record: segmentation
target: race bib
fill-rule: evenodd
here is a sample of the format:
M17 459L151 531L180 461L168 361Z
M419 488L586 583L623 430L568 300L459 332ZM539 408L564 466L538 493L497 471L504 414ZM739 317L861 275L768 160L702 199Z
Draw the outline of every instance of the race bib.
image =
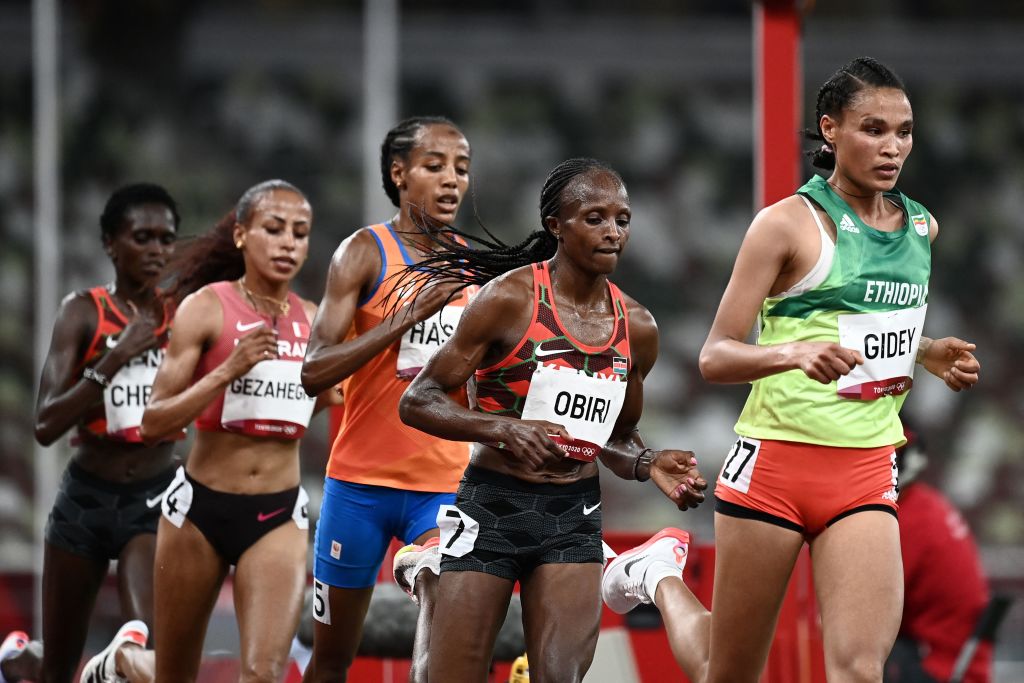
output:
M726 457L718 479L718 483L744 493L748 492L757 460L761 444L761 440L745 437L739 437Z
M104 403L107 434L115 438L131 441L141 441L140 428L144 411L151 395L153 382L157 373L162 352L154 352L150 354L144 354L123 367L112 377L110 385L104 389ZM155 362L148 362L149 355L155 356Z
M308 507L309 497L305 489L300 486L295 504L293 508L292 518L298 528L303 530L307 530L309 526Z
M439 550L441 554L456 557L461 557L472 550L479 533L479 523L453 505L441 505L436 516L436 522L440 532Z
M299 436L309 423L316 400L306 394L300 381L301 363L277 359L258 362L247 374L232 381L225 391L221 422L226 429L254 435L294 437Z
M564 426L573 439L571 443L558 438L553 439L569 458L592 462L598 455L610 436L623 404L627 382L617 376L609 378L591 376L571 368L539 363L531 378L521 420L544 420Z
M186 479L184 467L179 466L172 481L163 496L161 510L164 517L177 528L181 527L191 506L193 498L193 488L190 482Z
M921 307L876 313L844 314L838 315L839 341L843 347L859 350L865 359L865 363L854 368L849 374L839 378L836 391L841 397L865 400L873 400L886 396L897 396L909 391L912 385L915 362L927 309L925 305Z
M430 317L407 330L401 339L396 369L398 378L412 380L425 365L430 358L453 334L464 310L464 306L445 306Z

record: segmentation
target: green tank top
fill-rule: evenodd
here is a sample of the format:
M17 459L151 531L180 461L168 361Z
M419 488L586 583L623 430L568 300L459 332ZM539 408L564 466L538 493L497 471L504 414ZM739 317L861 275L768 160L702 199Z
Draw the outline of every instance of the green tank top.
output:
M760 311L758 345L771 345L797 341L837 342L860 351L869 362L843 381L854 385L843 388L836 383L822 384L808 378L801 370L792 370L756 380L735 428L738 435L841 447L864 448L902 444L904 438L898 414L909 388L927 302L931 260L929 235L930 215L923 206L895 190L885 197L902 208L906 217L903 229L884 233L865 224L842 198L835 194L824 178L816 176L797 191L825 210L838 229L832 264L824 282L801 294L766 298Z

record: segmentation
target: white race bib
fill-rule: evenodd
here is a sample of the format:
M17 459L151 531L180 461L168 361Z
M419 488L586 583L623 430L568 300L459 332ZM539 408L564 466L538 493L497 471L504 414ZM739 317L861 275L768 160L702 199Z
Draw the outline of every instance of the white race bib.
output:
M181 528L192 503L193 497L193 487L186 477L184 467L179 466L172 481L164 493L162 500L162 515L177 528Z
M472 550L479 533L479 523L453 505L441 505L438 510L436 521L440 534L439 550L441 554L459 558Z
M623 404L627 383L624 379L595 377L574 369L538 363L531 379L521 418L525 420L544 420L563 425L573 438L572 442L556 441L568 457L589 462L595 459L609 438Z
M141 354L119 369L111 379L110 385L104 389L104 403L107 434L129 440L141 440L140 428L145 407L149 400L154 379L163 356L163 350L155 349Z
M841 397L867 400L873 400L886 396L896 396L907 392L911 388L915 362L927 309L925 305L917 308L874 313L844 314L838 315L839 342L844 347L859 350L864 357L865 363L854 368L849 374L839 378L836 391Z
M309 423L315 403L315 397L308 396L303 389L300 378L301 362L272 359L257 363L248 373L232 381L225 391L221 422L225 428L244 428L247 433L280 433L285 436L293 436L297 427L305 428Z
M418 323L404 333L401 339L396 370L399 378L410 380L415 377L430 358L453 334L461 317L464 306L444 306L444 307L425 320Z

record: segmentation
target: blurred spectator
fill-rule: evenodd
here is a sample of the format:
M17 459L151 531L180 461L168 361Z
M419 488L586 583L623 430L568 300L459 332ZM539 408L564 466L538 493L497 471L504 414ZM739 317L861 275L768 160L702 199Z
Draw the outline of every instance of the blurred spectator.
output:
M975 541L964 519L942 493L916 478L929 463L924 440L909 426L905 431L908 440L906 445L896 451L899 471L899 522L905 581L903 618L898 638L886 666L885 683L937 683L949 680L959 653L971 635L989 599L989 586L984 575ZM992 680L992 644L982 640L963 679L964 683L987 683Z

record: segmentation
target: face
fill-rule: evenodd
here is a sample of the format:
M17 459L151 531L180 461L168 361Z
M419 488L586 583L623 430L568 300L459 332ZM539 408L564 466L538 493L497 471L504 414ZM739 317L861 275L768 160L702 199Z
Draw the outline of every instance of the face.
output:
M566 186L562 194L562 206L558 217L547 217L545 226L559 241L559 252L587 271L603 274L612 273L628 240L631 216L628 194L620 180L606 171L594 170L581 175Z
M912 148L913 115L909 101L903 91L893 88L867 88L857 93L838 119L826 115L821 118L822 133L836 152L836 171L857 186L867 191L876 192L891 190L895 185L903 165Z
M407 160L396 159L392 162L391 176L399 190L402 214L407 215L411 210L415 216L426 218L432 217L441 223L453 224L469 183L470 149L467 140L458 130L448 125L436 124L422 127L417 135L417 142L410 151Z
M246 264L246 272L256 274L273 283L289 282L300 270L308 255L309 235L312 223L312 211L307 199L289 190L271 190L258 197L247 224L236 223L234 237L236 244L241 242Z
M156 287L172 254L177 235L173 213L164 204L147 203L128 207L114 236L105 241L105 248L115 267L119 278L125 278L141 286Z

